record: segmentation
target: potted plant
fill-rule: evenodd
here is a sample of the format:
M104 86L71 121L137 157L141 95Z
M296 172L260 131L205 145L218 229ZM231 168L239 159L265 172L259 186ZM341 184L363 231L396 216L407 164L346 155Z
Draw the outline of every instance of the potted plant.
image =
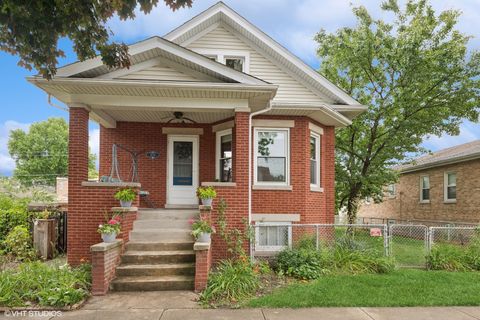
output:
M106 243L110 243L114 242L118 234L120 233L121 227L120 221L115 218L113 218L104 223L105 224L100 224L97 231L101 234L102 240Z
M216 189L211 186L207 187L199 187L197 190L197 195L201 200L203 205L207 206L211 206L212 204L213 199L216 197Z
M195 238L198 242L210 242L211 238L211 234L216 232L215 228L208 220L200 218L200 219L195 221L191 219L192 227L192 231L191 233Z
M119 199L121 207L131 207L131 205L137 194L135 190L127 187L128 188L122 188L117 191L114 196L118 201Z

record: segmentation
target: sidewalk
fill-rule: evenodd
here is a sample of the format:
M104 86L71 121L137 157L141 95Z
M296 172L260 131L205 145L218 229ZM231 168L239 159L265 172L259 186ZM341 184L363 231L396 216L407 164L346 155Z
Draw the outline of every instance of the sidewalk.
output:
M60 317L55 318L49 317L9 317L2 315L0 319L37 319L102 320L181 320L185 319L200 320L310 320L455 320L480 320L480 307L425 307L403 308L323 308L289 309L201 309L195 302L196 296L193 292L179 291L169 292L145 292L113 293L103 297L92 297L81 310L63 313Z

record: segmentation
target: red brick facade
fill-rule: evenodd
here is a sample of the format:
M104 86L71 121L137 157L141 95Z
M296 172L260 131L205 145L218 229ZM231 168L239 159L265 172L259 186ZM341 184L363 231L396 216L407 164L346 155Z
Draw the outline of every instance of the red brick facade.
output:
M252 190L252 214L296 213L301 215L300 223L317 223L334 222L334 128L319 124L306 117L279 117L263 116L257 118L294 120L294 126L290 130L290 178L292 190ZM179 127L202 128L204 134L200 135L199 176L200 182L211 182L215 180L215 135L210 124L175 124L118 122L115 129L107 129L101 126L100 143L100 176L110 176L112 144L117 143L134 150L143 152L154 150L160 153L159 158L153 160L143 156L139 157L139 177L143 190L149 191L151 198L159 208L166 204L167 135L162 133L162 127ZM80 108L71 108L70 135L68 261L75 264L88 257L89 247L101 239L95 229L103 220L103 212L100 208L110 208L117 205L113 197L116 188L96 187L82 187L81 183L87 180L88 134L88 111ZM218 195L216 201L223 198L228 203L227 220L229 227L243 228L245 218L248 222L248 143L249 112L237 112L234 119L233 138L233 174L235 186L216 187ZM310 121L321 127L325 130L321 138L321 185L323 192L310 191L310 132L309 125ZM131 164L130 155L120 149L118 153L119 167L122 179L127 180ZM216 261L226 256L226 247L216 234L212 241L212 259ZM215 221L218 216L214 209L211 217ZM146 205L140 202L141 207Z
M108 292L110 283L115 277L115 269L119 262L122 249L122 245L123 241L117 241L119 242L109 244L103 243L98 244L91 247L92 265L92 295L104 295Z

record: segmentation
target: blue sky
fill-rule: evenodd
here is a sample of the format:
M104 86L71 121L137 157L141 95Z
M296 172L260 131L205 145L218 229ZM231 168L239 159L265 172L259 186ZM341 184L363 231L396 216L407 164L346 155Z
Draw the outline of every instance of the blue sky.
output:
M352 26L356 23L349 4L366 6L374 16L389 20L390 16L382 16L378 6L381 0L298 0L294 2L290 0L265 0L261 1L245 0L223 0L231 7L316 69L320 64L315 54L316 46L313 37L320 27L332 32L343 26ZM35 73L17 66L18 58L0 51L0 65L3 75L0 80L2 91L2 103L0 117L0 174L9 175L14 168L14 162L8 155L7 144L9 131L18 128L27 129L32 122L44 120L53 116L67 117L66 112L48 106L46 94L26 81L25 77ZM135 20L123 21L114 18L108 23L115 35L114 39L128 44L153 35L163 35L169 31L215 3L215 0L195 0L192 8L179 10L173 13L164 6L162 1L149 15L139 14ZM431 0L437 11L454 8L464 11L457 28L463 32L474 36L470 44L470 49L480 50L480 29L477 24L480 19L480 0ZM454 145L480 139L480 125L466 121L462 124L460 136L429 137L423 144L433 151ZM68 57L60 60L60 65L75 61L76 57L72 51L69 41L64 40L59 44ZM98 152L98 125L90 123L90 146L94 152Z

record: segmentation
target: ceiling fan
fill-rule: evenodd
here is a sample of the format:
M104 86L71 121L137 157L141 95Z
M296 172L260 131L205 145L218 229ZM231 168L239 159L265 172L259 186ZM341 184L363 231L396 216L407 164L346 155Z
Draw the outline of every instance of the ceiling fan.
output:
M177 112L173 112L173 116L169 116L162 118L162 120L166 119L170 119L167 122L167 123L171 123L175 121L175 123L186 123L187 121L191 123L197 123L197 122L189 118L185 117L183 112L175 111Z

